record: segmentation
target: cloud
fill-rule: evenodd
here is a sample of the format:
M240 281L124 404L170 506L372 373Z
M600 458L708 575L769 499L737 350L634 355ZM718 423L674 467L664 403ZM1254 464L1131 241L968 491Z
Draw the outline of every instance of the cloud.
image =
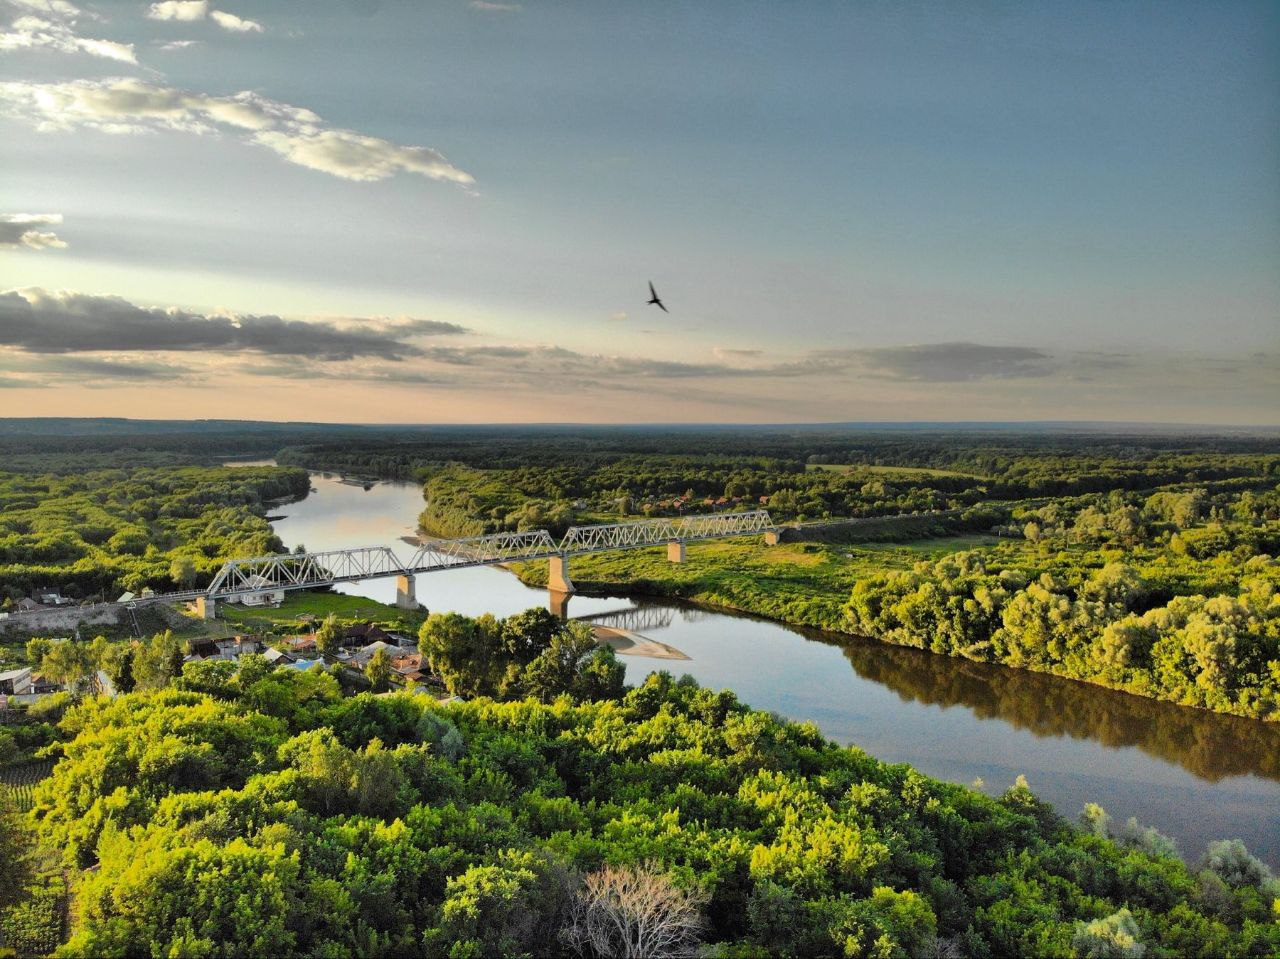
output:
M156 20L191 22L205 19L209 12L209 0L165 0L151 5L147 13L148 18Z
M870 372L886 378L913 381L925 380L943 382L1038 377L1054 372L1056 368L1049 355L1039 350L1024 347L992 346L966 342L952 342L861 350L856 353Z
M291 163L354 181L382 180L400 171L465 185L474 183L472 176L450 164L442 154L428 147L399 145L377 137L325 126L321 118L309 110L274 101L250 91L220 97L189 92L130 78L50 83L0 82L0 113L30 123L43 132L94 129L113 134L133 134L159 130L173 130L195 134L238 133L245 141L266 147Z
M469 0L468 6L476 10L488 12L518 12L522 10L522 5L514 3L493 2L493 0Z
M741 359L754 358L763 355L763 351L758 349L732 348L727 348L717 347L713 349L713 354L722 359Z
M385 179L398 172L417 173L432 179L468 184L474 181L469 175L455 168L437 151L424 147L398 145L382 139L343 130L323 130L299 129L291 131L267 130L254 134L254 141L272 150L292 163L336 176L358 181L373 181Z
M86 380L135 381L173 381L186 378L190 371L188 367L152 361L138 361L90 356L54 356L37 358L21 363L20 372L61 375L75 378L79 383Z
M0 345L36 354L55 354L89 352L247 352L345 361L361 355L396 361L423 353L422 348L405 341L409 336L463 333L463 329L453 324L416 320L398 323L382 320L306 321L285 319L271 315L230 315L204 314L172 308L143 308L117 297L28 288L0 292Z
M175 51L189 48L200 45L201 41L200 40L176 40L163 43L159 45L159 49L163 51Z
M210 13L210 18L218 25L224 29L233 32L263 32L263 27L257 22L239 17L233 14L223 11L215 10Z
M163 21L192 22L211 20L220 27L231 32L263 32L263 27L259 23L222 10L212 9L208 0L165 0L150 5L147 15L150 19Z
M619 311L610 314L609 319L616 322L625 322L628 318L628 313L624 311Z
M0 249L7 247L24 246L35 249L59 249L64 248L68 245L53 232L39 229L39 226L61 224L63 217L59 214L36 214L17 213L13 214L0 214Z
M1015 379L1047 376L1059 370L1058 364L1050 354L1033 348L978 344L967 341L889 347L814 351L793 360L751 369L761 375L790 376L854 372L861 376L908 382L959 382L995 379Z
M10 0L10 4L21 12L0 34L0 51L47 49L65 53L85 53L95 57L133 64L137 62L132 44L80 36L76 30L76 24L83 14L79 8L64 0Z

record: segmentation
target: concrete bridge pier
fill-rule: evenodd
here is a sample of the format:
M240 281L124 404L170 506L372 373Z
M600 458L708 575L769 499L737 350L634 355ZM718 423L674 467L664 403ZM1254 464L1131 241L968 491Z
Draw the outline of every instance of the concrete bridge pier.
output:
M412 610L418 608L415 591L416 587L415 579L413 575L406 574L396 577L396 607L403 609Z
M667 544L667 558L669 562L676 563L684 563L686 559L686 546L684 542L680 541L672 541Z
M196 598L195 603L196 612L202 618L208 620L215 619L217 603L215 599L202 596Z
M769 530L764 533L764 541L766 546L775 546L779 544L781 540L781 530Z
M569 555L561 554L549 557L548 579L547 583L549 598L548 605L551 612L561 619L567 619L569 599L576 590L569 576Z
M569 603L572 593L555 590L548 590L548 608L553 615L562 620L567 621L569 617Z
M549 590L573 594L575 588L569 576L569 556L564 554L550 556L547 585Z

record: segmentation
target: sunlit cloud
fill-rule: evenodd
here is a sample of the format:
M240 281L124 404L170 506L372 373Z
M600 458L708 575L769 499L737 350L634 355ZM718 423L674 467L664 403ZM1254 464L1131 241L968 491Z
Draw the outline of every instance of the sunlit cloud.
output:
M8 0L9 7L18 10L18 15L0 33L0 51L8 52L24 50L45 49L63 53L82 53L99 58L132 64L137 62L133 45L110 40L80 36L76 28L79 20L85 16L82 10L65 0Z
M263 27L255 21L239 17L232 13L212 8L208 0L165 0L150 5L147 15L150 19L162 21L196 22L208 19L227 31L243 33L250 32L263 32Z
M255 21L241 18L233 14L223 11L215 10L210 12L210 19L224 29L233 32L263 32L263 27Z
M61 214L39 214L16 213L12 214L0 214L0 249L7 247L25 247L33 249L59 249L64 248L68 245L53 231L42 229L43 226L60 224L63 219Z
M60 83L0 82L0 113L31 124L44 133L88 128L112 134L136 134L163 129L203 135L232 132L249 142L266 147L291 163L354 181L382 180L401 171L465 185L474 183L472 176L449 163L441 153L428 147L403 145L352 131L329 127L312 111L275 101L248 90L221 97L185 91L132 78L115 78L104 80L82 80Z

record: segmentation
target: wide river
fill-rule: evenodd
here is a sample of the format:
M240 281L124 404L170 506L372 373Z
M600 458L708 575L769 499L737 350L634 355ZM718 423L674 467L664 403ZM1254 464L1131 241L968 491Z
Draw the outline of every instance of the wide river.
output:
M569 614L629 628L684 652L688 661L623 657L631 683L658 668L691 675L707 687L732 689L746 703L799 720L811 720L836 741L856 745L884 761L909 763L929 776L969 784L981 779L987 792L1000 793L1020 774L1064 815L1074 818L1087 801L1100 802L1119 824L1131 816L1176 838L1185 857L1195 859L1212 838L1241 838L1254 853L1280 867L1280 729L1270 725L1164 704L1075 682L867 641L821 635L749 617L706 611L674 603L574 596ZM423 503L419 486L382 482L368 490L316 473L310 496L278 509L274 527L286 545L314 550L389 544L406 560L413 550L400 539L412 535ZM505 570L475 568L418 576L417 597L431 611L505 616L548 601L545 591L527 588ZM337 588L385 602L394 600L394 580L374 580ZM689 562L697 563L697 546L689 549Z

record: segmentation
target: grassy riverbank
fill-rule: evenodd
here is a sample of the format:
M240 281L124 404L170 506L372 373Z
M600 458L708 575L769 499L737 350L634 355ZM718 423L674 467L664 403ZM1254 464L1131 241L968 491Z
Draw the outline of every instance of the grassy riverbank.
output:
M863 578L888 569L907 570L920 559L943 555L975 541L970 537L923 540L910 544L840 547L814 543L785 543L765 549L755 539L712 542L689 545L685 564L669 563L664 548L599 554L572 560L571 576L577 588L588 592L620 591L637 595L678 598L705 605L737 610L793 624L849 633L849 620L844 610L854 585ZM546 563L513 564L514 571L527 585L542 586L546 583Z

